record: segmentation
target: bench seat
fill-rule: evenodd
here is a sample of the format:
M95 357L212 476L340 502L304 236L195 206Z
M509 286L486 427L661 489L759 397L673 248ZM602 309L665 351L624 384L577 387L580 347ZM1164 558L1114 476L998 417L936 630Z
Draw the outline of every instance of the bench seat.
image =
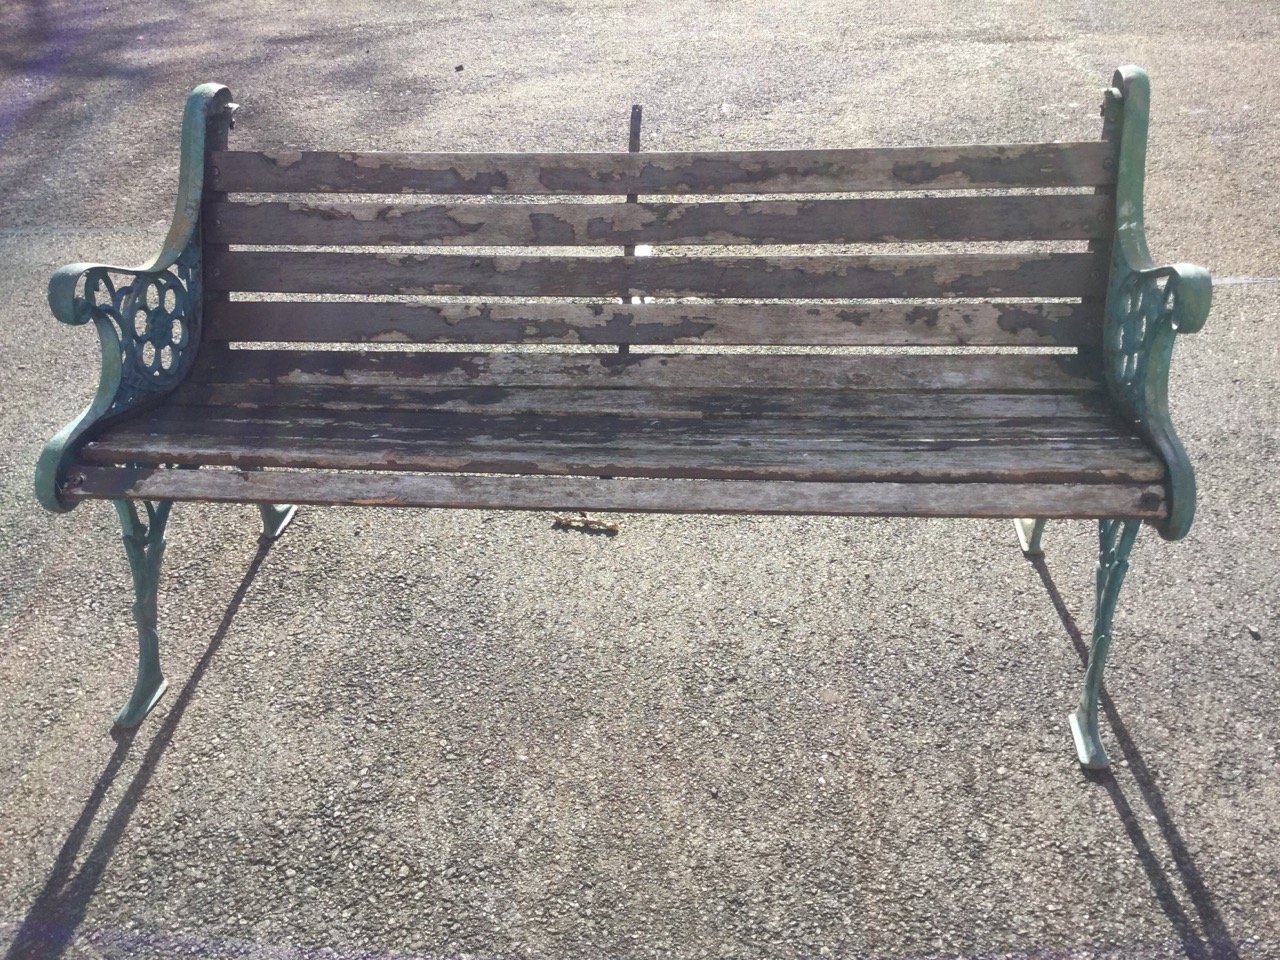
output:
M820 512L883 512L901 515L974 515L973 485L989 486L997 496L978 511L991 516L1162 516L1166 467L1146 442L1118 418L1087 355L834 355L507 353L232 350L214 351L164 403L109 425L83 447L81 462L97 466L152 465L754 481L856 485ZM739 510L753 511L759 500L739 484L720 492L731 503L735 488L743 497ZM168 483L204 489L209 481L190 475L169 477ZM630 510L625 487L615 485L605 502ZM662 501L671 509L684 509L679 488ZM501 483L491 482L496 506L507 506ZM938 485L965 485L938 503ZM327 502L346 502L350 485L342 484ZM532 506L568 508L582 504L535 500ZM768 383L818 384L799 390ZM886 484L898 492L885 506Z

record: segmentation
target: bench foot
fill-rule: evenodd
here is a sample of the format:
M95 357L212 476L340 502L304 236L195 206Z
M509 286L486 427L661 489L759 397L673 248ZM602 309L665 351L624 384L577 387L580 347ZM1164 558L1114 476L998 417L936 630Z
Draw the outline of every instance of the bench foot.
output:
M298 509L296 505L282 504L259 504L262 522L262 537L268 540L274 540L278 538L293 519Z
M1044 554L1041 542L1046 519L1014 519L1014 523L1022 551L1027 556L1039 556Z
M114 726L129 728L139 726L168 687L161 671L157 627L157 591L165 544L164 532L172 502L144 503L148 519L144 522L140 517L135 502L122 500L114 502L123 530L123 541L132 576L135 598L132 610L138 632L139 648L138 672L133 692L128 702L115 716Z
M1107 769L1109 762L1098 733L1098 704L1106 658L1110 647L1112 622L1120 589L1129 566L1129 559L1140 525L1140 520L1102 520L1099 524L1099 557L1096 568L1096 592L1093 634L1084 687L1077 710L1069 718L1080 764L1089 769Z

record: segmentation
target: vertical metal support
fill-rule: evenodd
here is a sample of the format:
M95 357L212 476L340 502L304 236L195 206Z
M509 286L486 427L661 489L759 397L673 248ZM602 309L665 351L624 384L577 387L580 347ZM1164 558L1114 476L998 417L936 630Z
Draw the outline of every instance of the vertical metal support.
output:
M1046 520L1041 518L1039 519L1014 519L1014 523L1022 551L1027 556L1039 556L1044 554L1041 541Z
M1098 704L1106 658L1110 647L1112 622L1120 589L1128 569L1131 551L1140 527L1140 520L1102 520L1099 524L1099 556L1096 568L1096 596L1092 641L1083 690L1078 709L1068 717L1080 763L1088 769L1106 769L1109 763L1098 733Z
M144 502L147 513L147 522L141 521L134 501L117 500L114 504L123 529L123 541L132 576L135 596L132 612L138 633L139 649L138 670L134 689L128 703L116 714L115 726L130 728L139 726L165 691L167 683L162 674L159 657L159 641L157 629L157 595L160 570L165 546L164 533L172 501Z
M631 111L630 120L628 152L637 154L640 150L640 138L642 115L642 105L633 104ZM635 256L637 251L635 245L624 245L623 254L627 257ZM638 202L638 194L627 194L625 202L633 204ZM630 345L622 342L619 346L619 354L628 354ZM635 303L641 302L641 298L628 296L624 298L624 302Z
M285 529L293 519L298 509L296 505L288 504L258 504L261 518L261 537L267 540L274 540L281 536ZM262 467L244 467L245 471L260 471Z
M283 504L259 504L262 522L262 536L269 540L277 539L295 516L297 509L297 505Z

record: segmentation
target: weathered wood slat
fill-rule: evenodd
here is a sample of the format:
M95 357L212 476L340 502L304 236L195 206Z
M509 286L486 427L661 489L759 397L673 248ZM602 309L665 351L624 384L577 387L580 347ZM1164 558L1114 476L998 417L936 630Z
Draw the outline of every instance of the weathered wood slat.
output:
M1085 187L1115 183L1110 145L1103 141L1068 143L697 153L621 153L459 154L273 151L269 152L213 151L207 164L206 183L210 190L233 193L311 192L428 193L460 195L605 195L806 193L995 187Z
M803 257L539 257L266 251L235 251L210 254L206 262L206 281L211 290L334 294L621 297L642 294L657 297L833 298L1040 297L1096 298L1105 294L1106 264L1096 253L959 254Z
M808 305L788 304L473 304L469 303L417 304L375 301L293 302L237 300L206 305L205 328L208 339L248 342L520 343L613 344L945 345L1098 346L1101 340L1102 312L1100 303L961 303Z
M778 479L812 481L1056 482L1070 483L1157 482L1165 476L1158 457L1137 440L1029 440L1005 444L942 443L923 445L886 438L832 442L818 449L802 440L749 447L731 440L684 446L597 442L578 446L538 441L478 443L431 439L409 440L402 436L357 438L220 436L134 433L124 425L85 445L81 455L84 462L125 464L138 461L140 450L154 463L332 469L500 473L534 475L582 475L717 479Z
M1092 391L1101 389L1102 375L1097 354L1051 355L842 355L521 353L401 352L238 350L208 344L189 375L192 382L305 384L309 385L555 387L579 388L626 387L795 388L859 390L950 390L984 392L1043 392Z
M588 414L672 418L754 417L891 419L1095 418L1113 416L1113 406L1104 392L1028 393L989 393L842 391L803 389L606 389L590 388L424 387L273 383L191 383L185 383L166 399L167 406L196 408L195 416L209 416L208 408L240 409L249 412L291 407L320 412L403 412L420 416L438 412L472 413L495 416L533 414L563 416Z
M216 203L205 206L205 240L214 243L266 245L419 245L564 246L587 245L784 243L788 244L925 241L1025 241L1106 238L1114 228L1114 200L1106 194L1059 194L1055 195L907 197L734 203L628 203L465 204L447 205L395 204Z
M1158 485L721 482L673 482L668 480L414 475L281 471L249 472L217 470L185 471L82 467L75 470L65 490L68 499L99 498L226 502L326 504L533 510L577 510L668 513L858 515L938 517L1162 518L1165 511L1164 490Z
M418 442L442 442L481 445L535 442L541 445L598 445L666 448L717 442L762 447L774 445L818 450L851 444L930 449L941 443L1002 444L1065 439L1131 444L1136 438L1107 413L1068 417L950 417L908 418L724 416L698 418L612 415L586 411L564 415L437 412L429 416L414 410L333 410L285 406L255 410L167 405L137 414L109 432L109 436L139 438L164 435L307 440L379 438Z

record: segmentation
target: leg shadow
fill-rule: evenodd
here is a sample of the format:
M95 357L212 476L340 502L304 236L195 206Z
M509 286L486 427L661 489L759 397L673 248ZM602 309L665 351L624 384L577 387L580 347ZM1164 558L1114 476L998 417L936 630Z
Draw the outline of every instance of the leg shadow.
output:
M263 538L219 625L191 675L178 694L133 777L99 837L78 869L74 865L104 798L133 745L137 730L112 731L117 745L60 851L47 880L22 922L4 960L51 960L62 956L71 943L120 840L131 819L196 690L223 641L272 543Z
M1168 810L1154 778L1117 712L1104 684L1098 701L1145 803L1156 822L1204 933L1200 934L1147 840L1142 825L1111 771L1083 771L1086 777L1106 790L1136 851L1162 909L1177 932L1186 955L1193 960L1239 960L1239 954L1199 870ZM1088 664L1089 645L1065 604L1050 575L1043 555L1028 558L1038 574L1083 664Z

